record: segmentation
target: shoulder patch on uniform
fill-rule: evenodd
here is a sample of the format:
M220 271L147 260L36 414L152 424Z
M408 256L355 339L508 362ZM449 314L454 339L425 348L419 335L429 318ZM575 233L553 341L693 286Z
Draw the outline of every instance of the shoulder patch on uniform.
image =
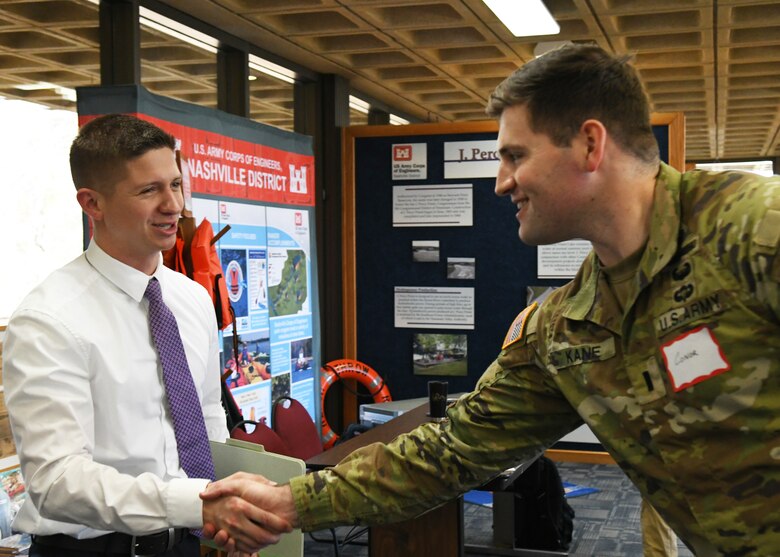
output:
M758 245L770 248L777 248L780 243L780 209L769 209L764 216L759 224L757 229L753 237L753 241Z
M534 302L518 314L511 325L506 335L502 346L502 350L506 348L522 338L527 321L533 313L538 307L538 302Z

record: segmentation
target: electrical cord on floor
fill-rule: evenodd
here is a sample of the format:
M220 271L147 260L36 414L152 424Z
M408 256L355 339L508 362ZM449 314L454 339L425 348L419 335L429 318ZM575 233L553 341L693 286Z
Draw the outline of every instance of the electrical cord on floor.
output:
M353 526L344 536L342 540L338 539L335 528L328 529L332 533L332 538L328 539L317 537L314 532L309 532L309 537L316 542L323 543L333 544L335 557L339 557L340 553L339 548L347 544L352 544L356 545L367 546L368 543L357 539L364 534L367 528L359 526Z

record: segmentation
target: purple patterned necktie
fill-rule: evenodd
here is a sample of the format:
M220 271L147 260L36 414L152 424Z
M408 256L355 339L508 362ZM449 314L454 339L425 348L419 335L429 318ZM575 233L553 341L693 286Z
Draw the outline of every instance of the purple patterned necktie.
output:
M209 443L201 406L188 364L175 317L163 301L160 285L156 278L151 278L144 295L149 300L149 322L152 336L161 362L166 393L173 422L180 463L188 477L215 480L215 475Z

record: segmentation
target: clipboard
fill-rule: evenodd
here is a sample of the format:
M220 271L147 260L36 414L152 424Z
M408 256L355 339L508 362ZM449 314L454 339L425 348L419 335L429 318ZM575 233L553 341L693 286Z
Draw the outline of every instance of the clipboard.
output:
M274 453L266 452L262 446L258 444L234 439L227 439L225 443L210 440L213 461L217 478L223 478L239 471L260 474L277 483L286 483L293 477L305 474L305 464L302 460ZM260 554L263 557L303 557L304 545L303 533L300 529L296 529L289 533L282 535L279 543L262 550ZM202 540L203 544L212 547L217 547L209 540Z

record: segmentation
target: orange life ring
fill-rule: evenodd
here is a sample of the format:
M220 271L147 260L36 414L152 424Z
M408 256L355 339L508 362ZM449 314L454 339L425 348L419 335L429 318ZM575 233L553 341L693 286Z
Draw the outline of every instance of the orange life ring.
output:
M388 402L392 400L389 390L384 381L375 370L366 364L356 360L348 359L337 359L322 365L320 372L321 382L321 431L324 449L328 449L333 446L339 437L330 427L324 411L324 402L328 390L338 379L353 379L368 389L375 402Z

